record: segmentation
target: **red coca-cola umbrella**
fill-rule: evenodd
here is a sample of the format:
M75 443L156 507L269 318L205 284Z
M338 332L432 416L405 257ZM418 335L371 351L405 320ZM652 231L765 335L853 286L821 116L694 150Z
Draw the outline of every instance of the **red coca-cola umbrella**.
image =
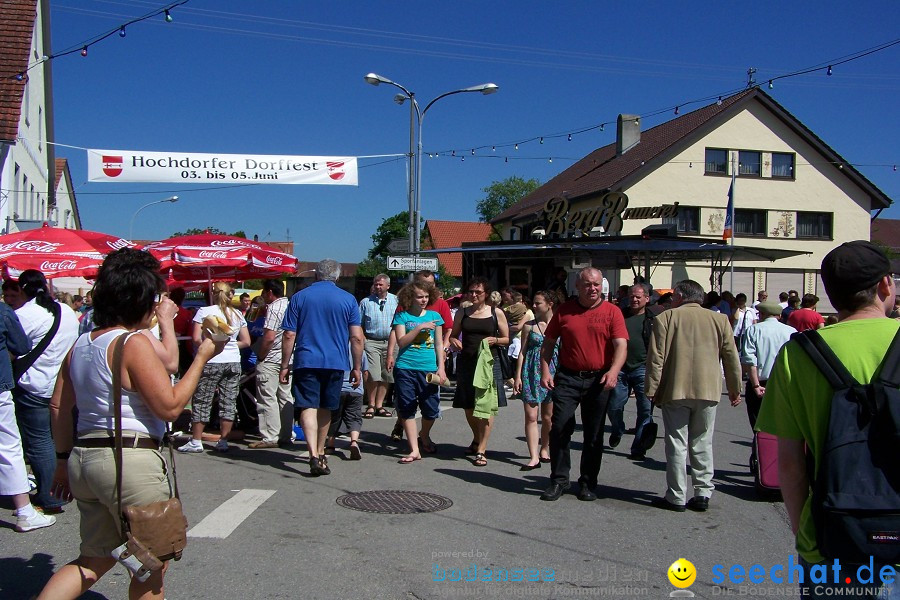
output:
M42 227L0 236L0 264L5 278L18 278L21 272L28 269L40 270L47 278L62 277L76 277L95 278L98 270L105 256L114 250L125 247L137 247L133 242L114 236L94 231L56 228L46 225Z
M171 238L149 244L144 248L160 261L164 273L171 282L228 281L277 277L295 272L297 268L297 258L266 244L238 237L205 233Z

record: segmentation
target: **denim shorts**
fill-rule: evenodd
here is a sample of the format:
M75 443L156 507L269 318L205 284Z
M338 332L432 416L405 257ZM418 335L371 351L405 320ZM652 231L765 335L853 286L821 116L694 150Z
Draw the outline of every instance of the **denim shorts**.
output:
M426 383L427 372L409 369L394 368L395 403L398 416L402 419L411 419L415 417L417 408L420 408L424 419L434 420L440 417L439 394L438 386Z
M319 408L333 411L340 409L341 399L341 393L344 371L340 370L309 368L299 368L294 370L292 380L292 390L296 408L300 409L313 408Z

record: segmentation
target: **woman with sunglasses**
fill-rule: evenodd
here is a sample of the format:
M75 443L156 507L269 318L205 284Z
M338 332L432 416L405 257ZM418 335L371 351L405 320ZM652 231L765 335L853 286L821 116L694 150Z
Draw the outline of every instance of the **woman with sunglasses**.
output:
M472 305L457 312L450 338L451 347L459 351L457 363L457 385L452 407L464 409L467 421L473 433L473 440L467 449L467 454L474 455L473 464L479 467L487 466L485 453L494 417L480 418L475 416L476 394L474 383L482 341L486 340L495 356L497 351L506 351L495 347L509 344L508 324L503 311L492 306L486 302L491 290L488 280L483 277L476 277L468 282L466 294ZM507 404L499 362L495 358L493 365L494 386L496 390L498 407L503 407Z

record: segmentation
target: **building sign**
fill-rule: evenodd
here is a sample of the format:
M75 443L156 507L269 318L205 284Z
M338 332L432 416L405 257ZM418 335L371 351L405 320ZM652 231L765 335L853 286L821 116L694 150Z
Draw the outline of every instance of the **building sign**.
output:
M427 258L411 256L389 256L387 259L387 267L389 270L410 271L425 270L438 271L438 258Z
M554 233L563 236L570 232L580 231L585 236L589 235L594 228L602 227L606 235L617 235L621 233L624 220L639 219L674 218L678 212L678 202L659 206L628 208L628 196L621 192L607 192L601 199L599 205L570 211L568 199L557 197L549 199L543 209L543 217L546 222L546 232L548 236Z
M358 185L357 157L249 155L155 152L87 149L89 181L108 182L136 182L235 183Z

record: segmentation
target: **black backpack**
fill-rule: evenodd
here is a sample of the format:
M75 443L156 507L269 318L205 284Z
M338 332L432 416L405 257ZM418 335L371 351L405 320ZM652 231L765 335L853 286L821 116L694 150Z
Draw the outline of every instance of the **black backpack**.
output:
M870 384L862 385L854 379L815 329L792 335L834 389L827 431L818 473L814 473L813 460L807 462L813 492L812 509L819 551L827 558L838 558L857 563L868 563L870 555L878 563L896 564L900 559L900 460L897 455L900 444L900 330L895 337Z

